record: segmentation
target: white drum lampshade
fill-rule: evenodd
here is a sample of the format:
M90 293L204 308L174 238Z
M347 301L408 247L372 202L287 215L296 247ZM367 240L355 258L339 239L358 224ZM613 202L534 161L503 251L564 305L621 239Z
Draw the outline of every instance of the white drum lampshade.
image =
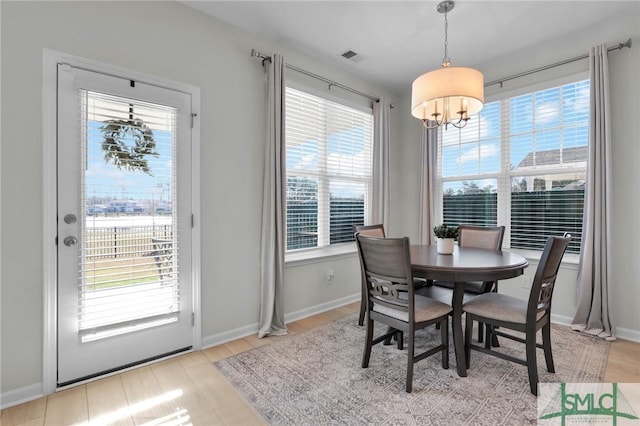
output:
M412 83L412 91L411 112L413 116L421 120L433 120L444 124L474 115L480 112L484 103L484 82L483 75L475 69L463 67L446 67L423 74Z

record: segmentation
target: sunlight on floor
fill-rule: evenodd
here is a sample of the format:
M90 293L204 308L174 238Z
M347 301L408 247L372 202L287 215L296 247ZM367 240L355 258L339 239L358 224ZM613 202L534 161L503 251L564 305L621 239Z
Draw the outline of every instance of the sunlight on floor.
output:
M80 424L84 426L94 426L112 424L122 419L133 416L137 414L161 404L175 399L181 397L183 393L182 389L177 389L163 394L156 397L147 399L138 403L114 411L100 416L85 423ZM188 411L185 409L179 409L176 412L162 418L156 419L144 425L190 425Z
M142 426L181 426L190 426L192 425L189 414L187 409L181 409L170 415L165 416L161 418L152 420L152 421L142 424Z

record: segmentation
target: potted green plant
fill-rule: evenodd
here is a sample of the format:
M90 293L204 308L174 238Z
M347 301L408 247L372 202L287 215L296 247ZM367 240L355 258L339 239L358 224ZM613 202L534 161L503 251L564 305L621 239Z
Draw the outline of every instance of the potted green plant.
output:
M438 253L443 254L452 254L454 249L454 241L457 240L459 230L457 226L448 226L443 224L433 228L433 232L437 239L437 249Z

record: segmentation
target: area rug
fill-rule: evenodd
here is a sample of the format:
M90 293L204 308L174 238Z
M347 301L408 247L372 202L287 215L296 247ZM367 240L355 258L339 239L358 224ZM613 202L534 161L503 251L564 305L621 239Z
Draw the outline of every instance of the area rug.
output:
M360 366L365 336L365 328L356 326L357 318L350 316L217 362L216 366L237 390L271 425L497 425L536 424L536 398L530 393L526 367L475 351L471 352L471 367L466 378L457 376L452 345L450 352L450 369L442 369L439 353L415 364L412 394L405 393L407 352L392 346L377 345L373 347L369 368L364 369ZM542 352L538 351L540 382L601 382L604 376L609 348L609 342L553 325L552 341L556 373L547 373ZM426 347L439 339L439 330L430 327L418 333L416 348ZM524 357L524 345L501 338L502 349L512 355Z

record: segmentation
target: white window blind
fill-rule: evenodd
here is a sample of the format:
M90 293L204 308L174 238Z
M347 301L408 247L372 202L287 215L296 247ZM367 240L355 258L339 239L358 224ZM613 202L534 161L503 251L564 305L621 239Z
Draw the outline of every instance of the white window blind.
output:
M172 208L175 204L175 158L176 112L174 108L88 91L80 90L80 116L83 132L81 205L84 209L81 224L79 270L79 331L83 342L174 321L179 308L177 212ZM116 128L125 124L132 127L119 133L120 153L115 157L106 153L115 148L105 143L107 125ZM148 130L153 137L153 146L148 145L143 135Z
M448 224L471 223L489 226L506 225L505 247L541 250L548 236L569 232L574 237L567 251L578 252L580 247L587 156L589 105L589 81L580 81L490 103L461 130L453 128L443 130L440 147L439 175L441 180L443 221Z
M364 223L368 217L372 177L373 114L359 110L288 87L286 91L286 190L287 250L321 247L353 240L352 225Z
M444 223L455 226L462 223L489 226L496 226L498 210L497 197L498 185L501 169L500 157L501 151L500 103L492 103L485 105L481 115L470 120L465 128L459 130L452 127L442 132L439 167L442 184L442 207Z

